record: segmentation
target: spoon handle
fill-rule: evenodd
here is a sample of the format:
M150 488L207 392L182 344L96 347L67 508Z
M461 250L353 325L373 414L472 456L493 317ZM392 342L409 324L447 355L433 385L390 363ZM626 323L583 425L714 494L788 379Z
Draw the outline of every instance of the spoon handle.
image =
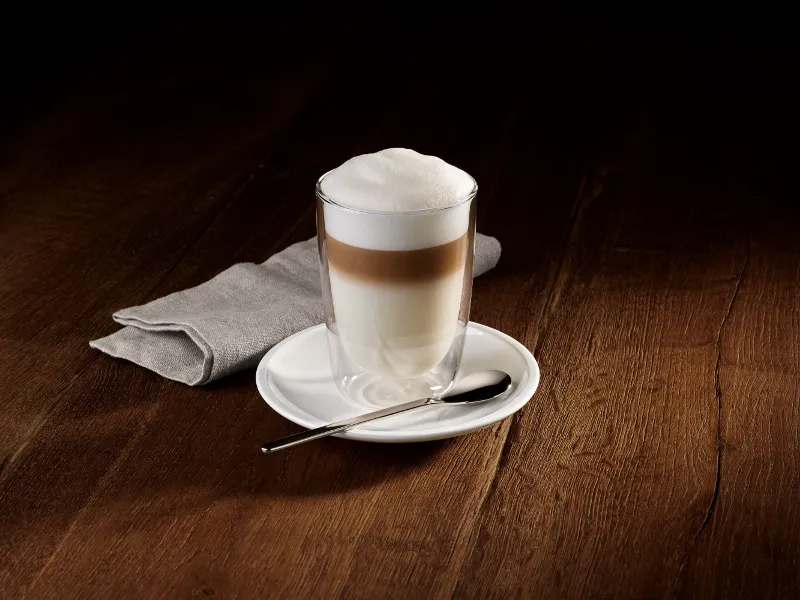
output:
M422 398L405 403L339 421L313 429L279 439L262 445L262 452L269 453L341 432L359 424L415 409L433 403L431 398Z

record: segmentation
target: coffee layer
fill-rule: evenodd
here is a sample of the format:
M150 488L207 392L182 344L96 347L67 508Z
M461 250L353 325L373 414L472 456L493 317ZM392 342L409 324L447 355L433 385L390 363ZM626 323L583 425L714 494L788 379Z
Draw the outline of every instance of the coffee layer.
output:
M468 238L466 234L451 242L432 247L410 250L376 250L357 247L341 242L328 234L326 238L328 263L341 274L369 282L388 284L398 284L419 283L432 280L452 274L464 268Z

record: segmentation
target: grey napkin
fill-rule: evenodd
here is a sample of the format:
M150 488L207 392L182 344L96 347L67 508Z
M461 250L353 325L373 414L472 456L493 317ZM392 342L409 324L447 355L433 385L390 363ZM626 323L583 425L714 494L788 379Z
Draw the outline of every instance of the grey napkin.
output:
M233 266L201 285L163 297L144 305L124 309L113 314L114 320L125 327L113 334L90 342L90 346L110 355L128 360L168 378L191 385L201 385L241 370L255 367L266 352L281 340L294 333L323 321L316 237L293 245L260 264L242 263ZM495 238L477 234L476 239L473 275L478 276L495 267L500 257L501 247Z

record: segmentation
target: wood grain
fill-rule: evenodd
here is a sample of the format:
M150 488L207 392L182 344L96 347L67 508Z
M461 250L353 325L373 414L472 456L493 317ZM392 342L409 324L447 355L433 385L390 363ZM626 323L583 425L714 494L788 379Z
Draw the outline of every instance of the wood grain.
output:
M443 20L415 26L418 55L408 52L409 29L325 38L326 26L231 11L172 22L54 78L14 123L3 122L0 153L0 597L462 598L537 597L548 598L791 597L797 588L800 427L797 372L798 218L792 184L794 101L784 76L797 66L792 53L607 30L571 21L526 26L472 21L473 40L454 46L441 36ZM480 183L478 228L501 239L504 258L495 270L475 281L472 318L515 336L536 354L543 371L542 387L527 407L511 419L461 439L403 446L362 444L329 439L270 457L259 454L259 443L298 430L263 404L247 372L195 389L89 350L88 340L113 332L112 311L201 283L237 261L258 261L314 233L313 186L316 177L355 154L401 145L439 155L469 171ZM442 59L449 77L419 67L426 51Z
M757 195L751 218L755 221L749 239L746 264L719 343L718 371L720 414L718 445L718 490L708 514L687 553L686 566L676 579L675 590L685 597L715 597L738 598L795 596L799 584L800 545L797 502L800 490L800 379L796 365L800 346L797 327L800 284L797 229L800 222L795 195L786 178L790 170L774 171L776 165L789 165L799 157L792 141L785 145L774 139L769 153L779 152L780 157L760 166Z
M718 407L715 382L719 338L745 262L746 236L716 239L702 212L737 200L714 190L707 182L738 175L728 188L746 195L737 163L709 169L700 148L688 156L669 139L674 129L637 122L613 160L599 166L587 188L550 310L551 315L536 353L543 368L551 373L538 393L539 403L514 418L495 481L480 520L471 558L460 574L457 596L504 597L525 590L545 590L564 597L661 597L668 593L681 559L681 548L690 541L715 493ZM735 233L737 215L733 214L724 233Z

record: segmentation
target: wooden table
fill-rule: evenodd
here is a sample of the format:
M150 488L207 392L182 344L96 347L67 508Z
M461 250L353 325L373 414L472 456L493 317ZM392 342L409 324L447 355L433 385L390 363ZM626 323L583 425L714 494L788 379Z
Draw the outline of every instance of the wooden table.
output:
M796 597L800 584L800 219L797 207L797 54L777 46L721 40L708 43L645 30L599 28L593 23L472 22L468 39L435 41L436 23L417 32L327 35L324 27L211 14L126 38L7 95L0 134L0 590L2 598L231 597L307 598L713 598ZM502 240L504 254L498 268L475 282L472 318L516 337L537 355L543 374L540 389L522 412L486 430L449 441L395 447L329 439L270 457L259 453L259 443L299 430L265 406L248 371L200 388L187 387L89 349L88 341L116 330L110 313L202 282L238 261L258 261L314 233L312 188L316 177L354 154L401 145L441 156L471 172L480 183L479 229ZM427 49L450 65L442 70L423 61Z

